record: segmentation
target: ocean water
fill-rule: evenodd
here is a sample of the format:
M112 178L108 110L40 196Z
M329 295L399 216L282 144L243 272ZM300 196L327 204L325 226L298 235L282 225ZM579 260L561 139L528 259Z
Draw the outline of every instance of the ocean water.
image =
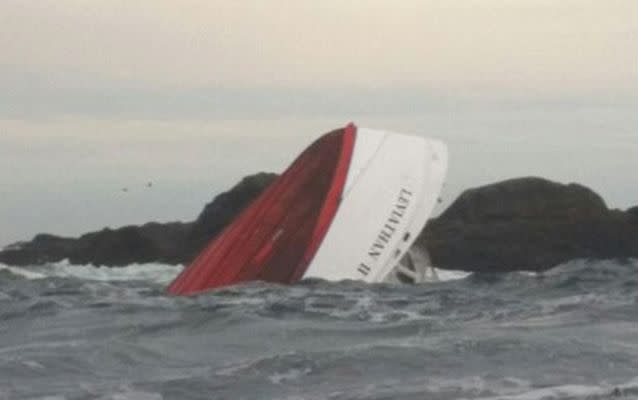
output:
M0 399L493 399L638 399L638 260L590 261L577 259L542 274L518 273L494 275L441 272L442 282L419 285L368 285L358 282L307 281L291 286L256 283L227 288L187 298L166 296L163 289L180 268L161 265L139 265L116 269L60 264L19 268L0 265Z

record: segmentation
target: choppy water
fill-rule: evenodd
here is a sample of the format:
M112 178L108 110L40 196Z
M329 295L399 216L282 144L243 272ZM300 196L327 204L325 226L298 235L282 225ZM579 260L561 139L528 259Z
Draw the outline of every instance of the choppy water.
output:
M288 287L256 283L217 291L191 298L168 297L162 292L165 285L178 271L168 266L134 266L123 269L99 269L61 264L27 269L0 267L0 399L478 399L575 399L638 398L638 260L597 262L573 261L544 274L471 275L467 278L417 286L367 285L355 282L332 283L315 281Z

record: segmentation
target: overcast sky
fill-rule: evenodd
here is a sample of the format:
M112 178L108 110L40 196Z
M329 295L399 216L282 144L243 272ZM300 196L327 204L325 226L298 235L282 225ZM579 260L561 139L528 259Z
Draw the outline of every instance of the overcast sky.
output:
M0 245L43 230L71 234L109 224L114 226L155 216L160 220L189 218L195 214L214 190L220 190L250 170L279 170L313 137L353 119L385 128L409 130L449 140L456 153L476 161L490 152L464 153L463 140L481 138L476 148L493 147L513 153L491 167L499 173L477 172L452 153L455 166L450 177L458 188L518 173L544 173L551 178L583 181L601 192L613 206L623 207L638 203L633 156L638 138L638 2L634 0L437 0L424 1L336 0L256 1L4 0L0 3L0 220ZM127 184L127 177L140 182L150 178L168 181L166 191L127 199L136 206L126 212L106 193ZM532 158L519 157L557 142L561 152L570 150L579 167L572 170L559 162L538 170ZM86 207L81 217L68 207L71 198ZM53 208L33 214L32 206L42 200Z
M107 0L3 0L0 6L0 61L3 84L23 95L60 88L68 95L96 90L179 91L224 88L264 89L299 88L418 88L447 92L497 91L515 95L523 90L532 94L588 94L594 92L635 95L638 88L638 2L631 0L437 0L423 1L335 0L191 1L156 0L142 1Z

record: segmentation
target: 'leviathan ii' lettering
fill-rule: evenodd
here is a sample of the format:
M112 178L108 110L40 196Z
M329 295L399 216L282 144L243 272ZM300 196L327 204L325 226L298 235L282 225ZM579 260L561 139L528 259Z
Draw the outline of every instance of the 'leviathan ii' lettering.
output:
M412 191L402 188L399 193L398 197L391 211L382 228L378 234L374 242L368 251L368 256L371 258L372 262L376 262L395 233L399 224L403 218L410 203L413 195ZM357 269L357 270L364 275L368 275L371 270L369 266L362 262Z

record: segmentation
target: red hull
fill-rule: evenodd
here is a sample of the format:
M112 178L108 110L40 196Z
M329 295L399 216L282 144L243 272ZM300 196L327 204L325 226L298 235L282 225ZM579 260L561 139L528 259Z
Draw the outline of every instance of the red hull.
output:
M286 284L296 282L302 277L320 245L338 208L354 146L356 127L350 123L346 128L337 130L322 136L303 152L287 170L277 179L218 236L214 238L189 267L182 272L168 287L168 292L172 294L185 295L246 281L259 280Z

